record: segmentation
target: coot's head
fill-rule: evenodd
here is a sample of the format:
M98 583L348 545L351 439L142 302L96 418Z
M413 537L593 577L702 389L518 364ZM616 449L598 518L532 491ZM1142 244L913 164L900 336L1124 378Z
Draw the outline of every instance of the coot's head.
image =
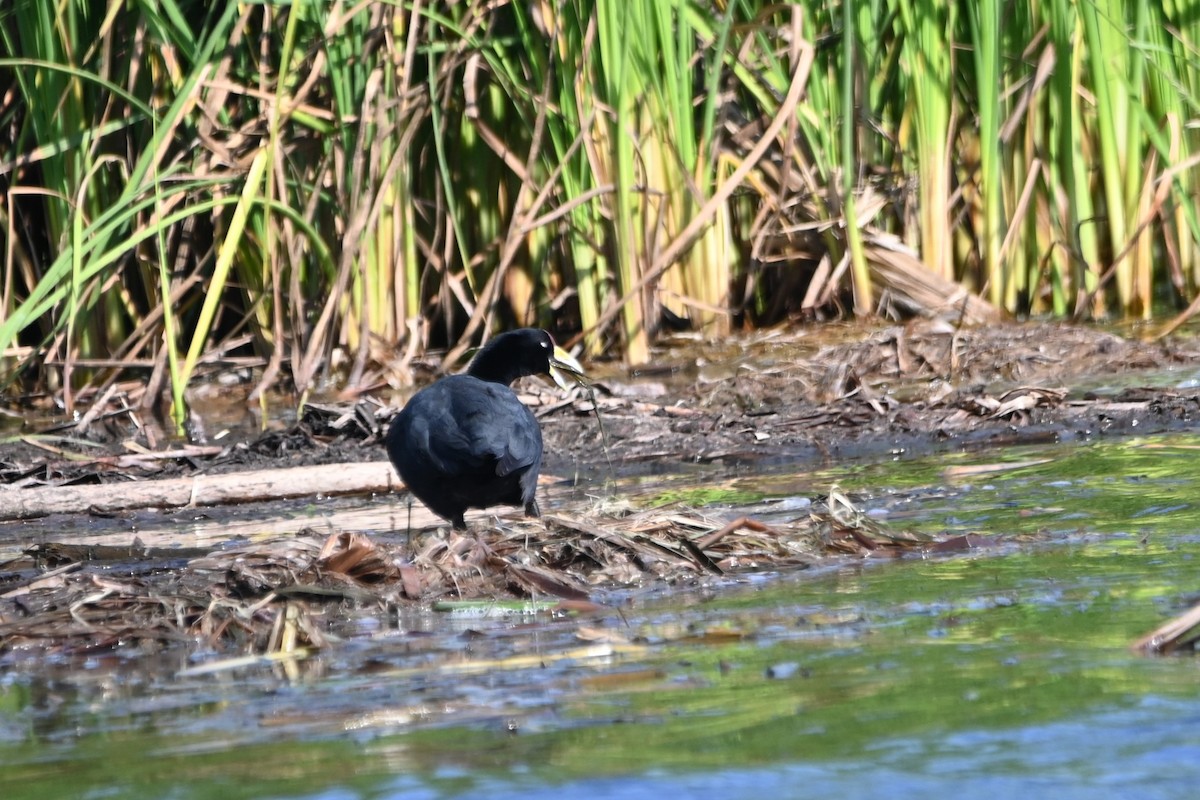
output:
M549 333L541 329L525 328L500 334L489 341L477 354L467 370L468 374L482 380L509 385L518 378L529 375L547 375L561 387L566 388L583 377L583 371L579 362L564 350L556 345Z

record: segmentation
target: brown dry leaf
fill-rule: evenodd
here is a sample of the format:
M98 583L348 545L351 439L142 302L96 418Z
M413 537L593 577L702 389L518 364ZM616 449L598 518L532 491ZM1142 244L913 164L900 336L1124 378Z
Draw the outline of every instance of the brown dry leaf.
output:
M526 565L518 565L509 563L506 570L515 582L532 595L538 592L570 600L585 601L589 599L588 593L582 588L569 581L566 576L541 567Z
M640 583L649 577L646 571L622 555L618 555L593 572L588 578L588 582L593 585L601 585L632 586Z
M1054 408L1061 404L1066 397L1067 391L1063 389L1023 386L1007 391L998 398L982 395L962 399L959 403L959 408L977 416L997 419L1009 417L1038 408Z
M1002 418L1011 416L1018 413L1031 410L1039 405L1038 398L1030 394L1018 394L1000 403L997 408L990 416L993 418Z
M341 575L361 583L377 583L396 578L399 571L387 556L378 547L373 540L362 534L354 532L345 532L329 536L322 548L315 565L318 569Z
M995 418L1003 418L1039 407L1053 408L1059 405L1066 396L1066 390L1035 387L1022 387L1010 391L1001 396L999 405L996 410L991 416Z
M855 507L848 498L834 487L831 491L828 500L829 511L825 513L814 511L810 516L813 527L820 531L828 549L837 552L864 556L872 553L881 552L896 554L900 551L929 543L931 538L906 531L895 531L869 518Z
M1060 404L1068 394L1066 389L1030 386L1023 386L1008 391L1000 396L1001 403L1006 403L1019 398L1032 398L1038 406L1054 407Z
M636 537L617 531L611 531L577 518L557 515L546 520L562 527L591 537L608 548L614 548L617 552L624 551L646 564L652 564L660 560L664 554L671 555L690 564L692 560L684 557L671 547L661 548L658 543L645 537Z
M970 397L962 399L959 404L960 409L976 416L992 416L1000 406L1000 402L994 398L986 395L979 395L981 396Z
M404 593L410 599L416 600L420 598L422 593L422 581L420 573L416 568L410 565L400 565L399 571Z
M189 560L188 569L200 572L221 572L242 566L264 569L274 569L300 571L320 555L320 546L305 535L308 531L301 531L294 536L283 539L252 543L242 547L212 552L203 557Z
M724 526L719 530L708 534L693 543L701 550L707 550L714 546L728 535L744 528L757 532L769 534L776 537L780 536L779 532L770 526L752 518L742 516Z
M0 595L0 599L7 599L27 594L32 591L62 587L65 583L65 574L77 571L82 568L83 564L79 562L73 562L44 573L27 584L10 590Z

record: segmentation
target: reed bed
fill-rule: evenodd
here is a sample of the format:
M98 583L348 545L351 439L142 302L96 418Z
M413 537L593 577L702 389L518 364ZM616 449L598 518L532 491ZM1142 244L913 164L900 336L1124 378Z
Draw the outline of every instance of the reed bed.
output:
M490 330L538 324L581 343L587 354L616 353L640 363L663 328L687 325L717 337L733 330L849 314L948 313L963 289L980 298L970 319L983 323L1001 314L1148 320L1189 306L1198 282L1196 205L1200 7L1196 1L1044 0L1026 3L871 0L865 3L615 0L199 3L188 0L13 0L0 9L0 235L4 243L4 280L0 292L0 370L6 395L51 391L71 410L79 397L134 378L145 383L144 404L168 395L182 425L189 382L219 369L242 368L260 397L279 385L301 395L331 386L363 390L406 380L410 360L430 348L446 349L445 369ZM913 285L950 287L923 298L904 293Z

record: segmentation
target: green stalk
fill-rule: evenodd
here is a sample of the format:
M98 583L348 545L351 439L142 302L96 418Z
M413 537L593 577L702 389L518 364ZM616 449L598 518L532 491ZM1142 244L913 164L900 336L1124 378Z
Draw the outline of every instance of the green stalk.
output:
M154 227L138 227L125 239L111 245L111 238L118 229L128 229L130 220L155 205L155 197L139 199L132 207L113 210L112 214L87 226L81 238L82 242L79 260L79 281L89 281L103 274L105 270L126 257L144 242L158 235L159 227L169 227L195 214L199 214L235 203L235 198L212 199L190 205L165 217ZM49 314L65 298L76 257L73 246L61 253L15 313L0 324L0 340L6 348L21 331L44 315Z
M1081 38L1082 25L1075 12L1075 4L1070 0L1051 0L1048 12L1051 42L1064 64L1051 75L1055 135L1051 143L1055 155L1054 164L1063 188L1065 217L1060 222L1062 240L1069 244L1073 282L1083 294L1091 295L1095 292L1102 269L1092 193L1089 185L1088 165L1083 155L1082 144L1084 137L1081 102L1084 51ZM1093 307L1086 312L1096 317L1103 313L1103 299L1096 295ZM1066 297L1057 300L1057 307L1065 309Z
M900 62L907 75L907 85L911 103L912 126L914 130L917 172L919 179L919 221L922 259L928 268L948 281L954 277L951 257L953 246L949 215L950 176L949 172L951 52L949 31L953 30L954 5L946 0L899 0L899 17L904 34Z
M1137 239L1126 243L1126 247L1132 246L1128 261L1129 274L1122 302L1126 316L1149 320L1152 312L1151 285L1151 234L1149 230L1138 230L1142 218L1149 210L1149 200L1154 190L1148 183L1153 179L1147 175L1144 143L1147 137L1142 135L1143 119L1139 113L1133 113L1131 97L1139 97L1147 84L1145 53L1140 49L1130 46L1128 50L1129 63L1127 83L1122 83L1124 106L1127 110L1124 159L1124 194L1127 212L1127 234ZM1146 42L1149 25L1149 3L1134 3L1132 9L1134 16L1133 43Z
M854 307L856 315L865 317L872 313L874 306L873 292L855 202L857 175L855 152L855 138L856 128L854 87L856 42L855 15L850 2L843 0L843 43L841 81L842 122L841 127L842 166L842 199L846 230L848 254L851 260L852 281L854 290Z
M1090 63L1096 107L1095 125L1099 141L1101 161L1100 179L1105 200L1105 215L1113 257L1123 252L1128 241L1126 198L1123 193L1125 172L1123 168L1126 138L1129 128L1128 101L1123 86L1123 75L1127 72L1128 56L1128 43L1114 27L1114 20L1123 18L1123 9L1118 0L1096 0L1079 4L1079 10L1083 24L1085 46ZM1133 273L1130 256L1120 256L1114 265L1119 299L1123 306L1132 293Z
M127 230L137 225L136 210L154 202L152 197L148 202L144 197L147 175L159 168L160 149L164 149L167 139L174 134L184 115L190 109L204 70L201 66L193 71L178 88L174 100L158 122L154 133L134 164L120 193L98 209L82 247L67 245L45 272L17 310L0 324L0 351L7 349L25 328L38 321L63 295L60 282L73 272L85 280L99 274L104 267L115 262L124 253L120 249L114 256L110 239L123 230ZM218 43L226 39L236 8L232 3L213 25L212 34L198 54L204 59L210 58ZM74 251L86 247L88 258ZM47 134L46 138L51 141L60 137ZM64 322L60 315L54 329Z
M163 346L166 350L172 397L172 411L171 415L176 427L176 435L183 436L187 412L185 392L186 383L180 370L180 361L178 327L174 309L171 298L172 279L166 243L165 229L161 224L154 227L157 249L159 300L163 313ZM164 207L162 200L162 185L156 174L153 182L156 210L158 216Z
M262 182L268 159L266 149L261 149L256 155L245 180L242 193L231 219L229 227L221 244L211 280L205 292L203 305L193 327L190 344L184 362L172 376L174 406L172 415L178 429L181 433L186 417L184 392L210 336L217 309L222 301L223 294L235 256L238 252L248 216L255 205L261 202Z
M442 114L439 105L438 86L436 76L438 72L438 62L432 48L427 56L431 122L432 134L436 155L438 176L442 184L450 223L453 229L458 252L469 287L474 298L479 298L479 287L470 266L470 254L467 247L467 235L465 231L446 151L445 133Z
M1001 84L999 34L1002 21L999 0L978 0L967 5L967 15L972 38L976 81L975 86L979 118L979 154L980 160L979 185L981 200L980 216L982 221L981 240L978 244L983 263L985 279L992 304L1014 312L1016 304L1016 281L1006 275L1000 257L1003 234L1002 158L1000 136L1000 96Z
M1200 110L1200 68L1196 67L1194 44L1200 36L1200 1L1182 0L1178 2L1167 2L1155 9L1156 19L1147 26L1147 57L1152 65L1150 76L1151 105L1160 119L1166 120L1162 138L1152 126L1146 126L1163 162L1167 164L1187 164L1196 153L1199 136L1193 127L1184 124ZM1182 169L1174 172L1171 178L1174 213L1167 215L1170 227L1163 235L1171 237L1178 256L1181 278L1194 289L1200 282L1200 262L1196 244L1200 239L1200 221L1194 201L1196 178L1194 170Z
M540 5L541 23L551 34L548 38L531 16L532 6L521 3L513 6L518 33L513 48L495 51L493 66L502 72L527 125L534 126L541 113L547 142L543 142L543 195L553 188L544 183L557 181L559 189L546 196L557 198L560 204L583 196L595 188L596 179L582 142L593 135L595 124L586 122L597 110L595 83L589 79L593 62L586 62L583 43L587 21L579 16L591 10L584 1ZM596 245L604 240L605 226L600 199L572 205L565 237L568 266L564 280L574 280L582 328L587 334L583 340L586 353L599 355L602 339L590 333L599 319L609 278L606 260ZM550 103L541 102L541 88L549 82ZM542 208L526 208L521 211L541 216ZM516 60L517 53L528 59L524 65ZM544 274L542 284L549 283L550 276ZM522 70L530 76L522 82Z
M641 4L630 5L620 0L597 0L600 58L603 74L601 78L607 103L615 111L615 120L604 128L603 140L608 149L611 169L610 178L615 188L613 199L613 225L619 275L622 286L628 288L637 285L641 277L641 266L634 235L634 211L638 189L634 167L632 129L636 122L635 103L641 87L630 57L630 40L643 27L635 12L644 8ZM639 364L649 360L649 340L642 300L639 293L620 310L625 332L626 356L630 363Z

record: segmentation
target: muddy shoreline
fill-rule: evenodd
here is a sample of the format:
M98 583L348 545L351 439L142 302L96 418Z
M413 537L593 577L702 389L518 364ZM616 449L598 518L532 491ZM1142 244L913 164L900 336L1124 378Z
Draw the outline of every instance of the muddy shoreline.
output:
M548 502L543 520L482 516L465 535L449 531L430 516L407 530L397 496L370 502L395 509L391 520L368 536L332 527L318 515L280 515L287 529L274 536L237 537L217 523L211 546L198 548L185 520L162 541L142 543L136 530L154 519L153 509L111 521L89 513L46 517L33 538L12 524L1 533L20 556L0 565L0 656L154 649L185 641L215 653L271 653L299 643L320 649L332 629L352 627L356 619L453 599L550 598L545 614L596 611L594 589L701 583L710 577L800 568L834 558L884 552L947 552L991 546L977 537L938 537L878 528L832 491L801 511L769 520L679 508L605 510ZM928 325L809 337L806 331L776 332L717 345L687 340L661 352L657 363L633 376L596 364L594 386L567 394L530 382L517 388L541 419L546 443L545 473L599 484L609 477L680 471L686 463L809 467L851 460L910 456L952 449L994 447L1198 428L1200 417L1200 350L1190 338L1148 344L1085 328L1029 325L960 331ZM10 442L0 457L0 491L79 483L152 482L161 478L383 460L382 436L399 400L380 396L311 404L302 418L234 443L175 443L165 454L148 452L132 414L102 412L88 427ZM235 507L207 512L228 523ZM116 538L96 539L105 522Z
M768 367L734 365L728 380L699 381L666 400L609 399L600 401L611 450L623 464L666 461L775 463L816 462L1041 442L1086 440L1091 437L1188 429L1200 423L1200 388L1177 388L1197 385L1200 352L1192 341L1143 343L1088 329L1040 325L960 332L891 328L792 359L778 359ZM550 416L543 427L556 455L570 454L578 463L603 445L594 422L583 416L590 404L576 403L574 417Z
M773 332L717 344L680 337L659 350L655 363L631 373L607 365L588 365L597 377L591 394L579 388L570 398L531 379L517 386L525 401L534 406L544 429L547 471L638 473L661 471L679 463L826 463L862 458L1191 429L1200 424L1200 343L1186 337L1146 343L1089 328L1041 323L962 330L926 323L869 330L854 328ZM87 429L57 431L51 446L37 446L35 437L9 442L0 458L0 485L17 486L134 480L278 467L386 460L381 441L388 422L413 386L347 402L313 402L300 420L275 424L267 433L185 445L178 458L132 458L131 448L146 445L137 425L120 413L101 414ZM220 429L220 419L207 419L208 430ZM103 457L125 456L118 468Z

